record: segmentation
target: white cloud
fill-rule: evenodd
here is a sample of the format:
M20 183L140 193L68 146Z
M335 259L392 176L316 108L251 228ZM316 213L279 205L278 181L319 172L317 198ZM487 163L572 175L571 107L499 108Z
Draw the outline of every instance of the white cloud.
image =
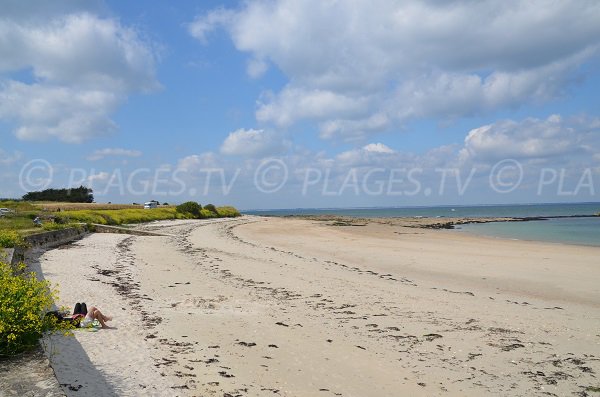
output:
M386 154L394 153L394 150L393 150L387 146L381 143L370 143L372 144L365 145L362 149L368 152L381 153L388 153Z
M396 152L384 144L380 143L371 143L359 148L346 151L340 153L335 156L334 162L344 167L367 167L372 166L377 167L396 168L408 162L414 161L418 157L411 153L401 152Z
M68 143L78 143L91 138L110 134L116 130L116 125L107 115L114 110L121 100L115 93L99 90L81 90L75 87L59 86L51 86L43 84L33 84L29 85L14 81L0 85L0 119L15 120L18 126L14 132L19 139L26 140L42 140L53 137Z
M124 26L114 19L107 19L82 11L67 14L62 8L58 11L45 6L40 9L48 11L45 19L35 2L30 2L28 14L25 6L11 7L0 22L0 120L10 121L16 124L15 133L20 140L41 140L49 138L57 138L65 142L78 143L91 138L112 133L117 128L109 115L132 93L147 93L159 88L154 69L155 58L151 46L143 41L135 30ZM31 79L14 80L14 72L31 71Z
M181 170L188 172L196 171L204 168L209 169L219 167L218 157L214 153L210 152L206 152L198 155L193 155L187 156L179 160L177 164L176 169Z
M189 27L195 37L206 41L206 33L222 26L230 36L237 49L249 54L248 74L255 77L262 75L270 64L276 67L290 80L281 92L261 97L256 114L257 120L284 126L308 119L321 122L321 138L363 139L368 134L401 125L408 119L426 117L449 118L473 115L552 99L564 94L579 66L598 54L600 38L600 3L592 1L565 1L559 2L510 0L506 1L423 1L357 0L350 2L277 0L249 2L234 10L219 10L197 18Z
M142 151L119 148L105 148L96 150L87 157L88 160L93 161L97 161L109 156L135 157L138 157L142 155Z
M362 140L366 134L383 131L391 126L391 120L389 116L382 112L378 112L366 118L357 120L339 120L341 119L330 120L320 123L320 137L326 139L336 138L339 137L346 141L351 141Z
M272 155L280 153L289 145L283 138L275 134L263 130L247 129L238 129L227 136L220 149L221 153L228 155L237 155L257 157L268 155Z
M560 158L564 160L574 157L579 157L583 160L587 157L600 152L600 127L599 120L579 117L564 119L557 115L551 115L546 119L528 118L518 122L511 120L505 120L473 129L466 136L464 146L460 153L461 158L476 161L494 161L507 158L520 159L537 159Z
M87 182L93 185L95 183L93 182L102 181L107 181L111 175L107 172L100 172L96 174L92 174L87 177Z
M364 113L369 103L369 99L365 97L343 95L332 91L316 89L308 90L288 86L274 97L270 95L264 96L263 101L259 102L259 106L256 115L257 119L262 122L271 122L279 126L288 126L302 119L325 119L331 117L341 117Z
M268 69L268 65L265 61L261 59L253 58L248 61L247 70L248 75L253 78L258 78L265 74Z
M197 17L192 23L188 25L188 30L190 34L204 44L208 43L207 35L220 26L224 25L235 15L231 11L221 8L209 12L206 16Z

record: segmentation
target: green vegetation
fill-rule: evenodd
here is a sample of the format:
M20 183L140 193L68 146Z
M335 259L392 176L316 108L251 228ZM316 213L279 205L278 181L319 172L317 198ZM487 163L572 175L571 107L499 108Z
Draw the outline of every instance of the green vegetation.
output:
M179 213L183 214L187 214L191 215L191 217L195 218L199 218L201 213L202 207L199 203L193 201L189 201L181 204L176 207L176 211Z
M0 217L0 230L17 230L25 234L31 231L39 230L39 228L35 228L32 219L26 216L19 215L17 216L6 216Z
M17 231L13 230L0 229L0 248L9 248L22 247L26 245L26 244L23 238Z
M81 223L93 224L118 225L173 219L202 219L220 217L235 217L241 214L234 208L229 206L217 207L210 205L203 209L200 204L193 202L186 202L176 207L172 206L163 206L151 209L144 209L137 205L82 203L64 203L32 202L10 200L8 201L0 201L0 207L10 208L13 212L0 217L0 231L16 231L22 236L38 233L44 231L59 230L74 226ZM33 221L34 217L40 217L42 223L41 227L34 225ZM12 240L5 237L3 241L10 245Z
M34 211L38 210L38 208L30 202L13 200L6 200L4 201L0 201L0 207L4 208L8 208L12 210L17 212L30 211Z
M233 207L230 206L216 207L212 204L208 204L203 207L198 203L191 201L182 204L176 207L177 212L189 218L202 219L225 217L235 217L240 216L239 211Z
M223 206L221 207L217 207L216 209L216 213L217 213L219 217L236 217L241 216L241 215L237 209L231 206Z
M204 206L205 209L216 214L217 214L217 210L215 206L212 204L208 204Z
M87 203L92 203L94 200L92 189L82 186L77 188L63 189L48 189L37 192L29 192L23 196L23 200L28 201L43 201L64 202Z
M36 228L32 220L40 213L38 208L35 207L32 203L12 200L8 200L6 201L0 201L0 207L12 210L13 211L0 217L0 230L16 230L23 235L30 234L40 230L40 227Z
M149 222L157 220L178 219L188 218L185 215L178 213L176 209L170 207L168 208L142 209L97 210L84 210L62 211L56 215L56 219L61 219L61 223L77 222L102 224L107 225L119 225L133 223Z
M205 208L203 208L200 213L199 219L203 219L216 218L217 216L217 214Z
M71 224L64 224L56 222L54 223L48 222L50 223L44 223L41 228L45 231L50 231L61 230L75 227Z
M15 269L6 263L0 262L0 357L11 356L36 346L43 333L57 331L67 332L72 327L65 322L57 322L56 318L44 315L51 309L57 293L47 281L39 281L33 272L25 273L25 265L21 264Z

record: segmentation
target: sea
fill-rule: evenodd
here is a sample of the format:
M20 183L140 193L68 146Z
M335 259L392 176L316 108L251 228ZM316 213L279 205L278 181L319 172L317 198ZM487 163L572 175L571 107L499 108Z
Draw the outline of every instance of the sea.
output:
M558 243L594 246L600 246L600 217L589 217L600 212L600 203L596 202L582 203L537 204L491 205L459 206L399 207L379 208L309 208L242 211L247 214L274 216L305 215L335 215L357 217L440 217L551 217L546 220L536 220L524 222L498 222L478 224L457 225L455 231L508 239L542 241Z

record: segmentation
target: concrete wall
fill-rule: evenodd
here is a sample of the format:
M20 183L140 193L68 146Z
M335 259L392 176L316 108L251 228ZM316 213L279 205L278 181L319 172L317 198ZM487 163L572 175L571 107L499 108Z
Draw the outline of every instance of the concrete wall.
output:
M83 226L79 228L71 228L60 230L44 232L25 237L25 241L30 244L31 248L49 248L68 243L81 238L87 234L88 234L87 227Z
M38 249L51 248L77 240L88 234L87 228L83 226L80 228L70 228L61 230L44 232L26 237L24 239L32 249ZM28 248L0 248L0 261L14 265L25 260L25 253Z

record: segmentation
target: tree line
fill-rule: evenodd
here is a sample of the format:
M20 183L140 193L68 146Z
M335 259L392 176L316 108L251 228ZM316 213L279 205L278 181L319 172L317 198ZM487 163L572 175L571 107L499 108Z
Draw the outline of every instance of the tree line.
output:
M22 198L26 201L46 201L61 202L84 203L92 203L94 200L92 188L81 186L77 188L63 189L48 189L41 191L26 193Z

